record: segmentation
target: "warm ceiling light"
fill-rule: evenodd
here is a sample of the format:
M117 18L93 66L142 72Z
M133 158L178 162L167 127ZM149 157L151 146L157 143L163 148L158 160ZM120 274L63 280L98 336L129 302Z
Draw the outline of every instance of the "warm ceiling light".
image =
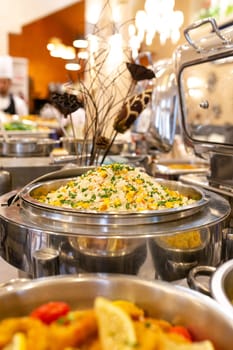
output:
M51 56L68 60L73 59L75 59L76 55L76 52L74 47L72 46L68 46L63 44L61 39L57 38L53 38L51 39L50 39L47 45L47 49L49 50Z
M55 45L52 43L48 43L47 45L47 49L50 51L52 51L53 50Z
M47 49L50 51L54 50L56 46L62 44L62 43L61 39L57 38L58 37L54 37L50 39L47 45Z
M75 59L76 55L75 49L71 46L66 46L62 52L61 57L63 59L67 59L67 60L71 59Z
M79 63L75 62L69 62L65 64L65 69L68 70L73 71L77 71L81 69L81 67Z
M77 57L80 59L87 60L89 56L89 55L88 51L80 51L79 53L78 51Z
M82 38L78 38L73 41L73 46L77 48L87 48L88 46L88 41L86 39Z
M65 46L62 44L58 44L50 51L50 55L53 57L61 58L62 55L65 49Z

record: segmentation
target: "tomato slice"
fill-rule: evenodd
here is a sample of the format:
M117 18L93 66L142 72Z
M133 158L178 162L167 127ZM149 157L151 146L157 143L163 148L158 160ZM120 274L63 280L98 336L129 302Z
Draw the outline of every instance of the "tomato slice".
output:
M49 324L63 316L64 316L70 311L70 307L67 303L59 301L51 301L38 307L31 312L30 317L36 318L41 320L44 324Z
M191 342L192 342L192 337L190 333L186 327L182 326L172 326L169 331L169 332L178 334L182 336L187 340Z

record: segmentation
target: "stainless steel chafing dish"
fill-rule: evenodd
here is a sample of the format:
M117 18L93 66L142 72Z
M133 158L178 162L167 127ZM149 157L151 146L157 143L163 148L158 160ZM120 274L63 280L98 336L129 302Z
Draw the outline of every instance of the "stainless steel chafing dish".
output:
M180 47L175 51L176 72L179 98L180 102L181 128L185 143L194 149L195 154L209 161L210 169L206 177L202 174L182 175L180 181L190 184L197 184L205 188L210 189L225 196L232 207L233 189L233 180L232 176L233 162L233 139L232 106L233 56L233 26L228 26L224 29L219 29L214 19L208 19L195 23L184 30L188 44ZM210 26L212 30L210 34L195 40L192 38L198 31L203 29L204 25Z
M57 146L60 145L58 141L47 138L24 137L22 136L20 137L8 137L6 141L4 138L0 139L0 156L7 157L29 157L34 156L38 157L49 156L50 152Z
M80 155L89 154L91 153L92 145L93 141L91 140L84 141L83 139L76 139L72 137L61 137L60 140L65 150L67 150L68 154L71 155ZM127 143L122 140L115 140L113 144L110 149L108 154L113 155L118 155L123 151L124 147Z
M0 206L1 225L0 229L1 245L1 255L9 262L30 276L38 277L38 270L43 274L59 274L79 272L113 272L160 278L168 280L174 280L185 277L192 266L205 263L212 265L218 265L223 260L222 251L223 237L222 230L225 225L225 220L231 211L228 202L219 195L184 186L178 182L170 183L178 189L197 195L197 204L181 210L135 214L131 213L85 213L47 207L37 202L32 195L34 190L38 187L51 185L51 180L54 187L58 178L74 176L75 170L79 174L87 169L72 169L60 170L43 177L43 182L39 181L27 186L17 195L14 191L1 197ZM158 238L171 236L175 238L172 247L174 254L170 255L169 262L162 267L157 263L166 257L166 249L159 249L160 243ZM187 241L181 234L192 231L195 226L198 237L198 243L195 247L196 254L193 254L192 244L188 249L185 243L183 247L176 243L176 239ZM41 263L38 269L38 254ZM182 262L186 255L185 263ZM45 268L41 270L41 264Z

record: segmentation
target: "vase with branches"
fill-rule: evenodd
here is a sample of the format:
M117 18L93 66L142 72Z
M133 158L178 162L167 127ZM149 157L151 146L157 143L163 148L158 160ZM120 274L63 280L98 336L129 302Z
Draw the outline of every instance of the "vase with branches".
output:
M111 9L109 1L107 1L104 7L98 22L94 27L92 34L88 35L88 58L85 63L82 78L79 73L75 82L72 78L69 83L65 84L65 91L62 93L52 93L52 102L60 111L65 117L70 116L70 120L73 132L73 138L75 142L74 121L71 114L79 108L84 108L85 112L85 123L82 144L82 151L78 158L79 164L83 163L84 158L87 165L93 165L99 163L103 163L111 147L119 133L125 133L131 126L150 100L151 90L146 90L139 94L134 95L136 85L138 80L149 79L154 79L155 77L152 71L146 68L132 62L131 52L128 46L124 42L122 38L121 31L122 26L118 26L111 22L102 20L105 16L105 11ZM85 153L86 145L91 142L91 150L88 158Z

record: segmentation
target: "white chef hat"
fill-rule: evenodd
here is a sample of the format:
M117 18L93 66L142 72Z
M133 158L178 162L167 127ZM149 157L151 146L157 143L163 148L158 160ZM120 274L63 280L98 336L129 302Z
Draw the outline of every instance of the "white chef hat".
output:
M7 55L5 56L0 56L0 78L7 78L12 79L13 77L13 60L11 56L7 56Z

